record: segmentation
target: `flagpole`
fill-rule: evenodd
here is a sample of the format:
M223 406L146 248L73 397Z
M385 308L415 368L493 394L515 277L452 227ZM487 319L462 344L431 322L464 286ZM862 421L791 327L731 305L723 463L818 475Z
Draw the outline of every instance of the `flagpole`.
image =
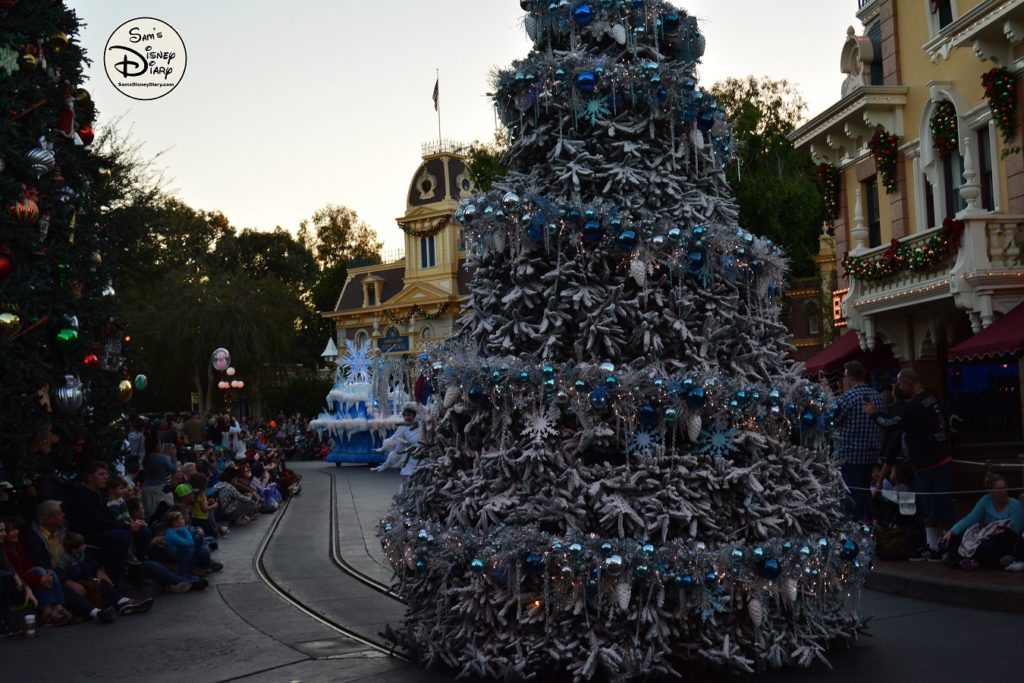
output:
M442 146L442 138L441 119L440 106L439 83L439 68L436 70L437 76L436 82L437 86L438 96L436 102L436 107L438 122L439 150L440 153Z

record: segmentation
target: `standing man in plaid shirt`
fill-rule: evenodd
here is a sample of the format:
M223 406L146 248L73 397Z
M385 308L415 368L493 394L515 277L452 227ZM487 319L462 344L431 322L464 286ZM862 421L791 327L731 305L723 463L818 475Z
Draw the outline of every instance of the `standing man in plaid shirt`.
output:
M870 403L878 407L884 405L881 395L866 383L866 370L859 361L850 361L844 365L843 392L837 402L836 420L837 428L836 435L837 443L836 454L844 481L851 490L852 502L851 517L857 521L865 521L869 515L870 505L868 489L870 485L872 469L880 460L883 430L865 411L865 404Z

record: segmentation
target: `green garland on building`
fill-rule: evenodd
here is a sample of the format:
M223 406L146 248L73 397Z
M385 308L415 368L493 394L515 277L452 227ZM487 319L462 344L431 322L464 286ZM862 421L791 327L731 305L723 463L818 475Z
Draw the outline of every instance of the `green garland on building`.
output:
M889 248L880 257L870 256L866 257L846 255L842 262L846 275L862 281L871 282L880 282L905 271L918 272L926 272L936 269L941 262L959 249L964 229L964 222L947 218L944 222L942 229L935 233L923 244L911 245L894 240Z

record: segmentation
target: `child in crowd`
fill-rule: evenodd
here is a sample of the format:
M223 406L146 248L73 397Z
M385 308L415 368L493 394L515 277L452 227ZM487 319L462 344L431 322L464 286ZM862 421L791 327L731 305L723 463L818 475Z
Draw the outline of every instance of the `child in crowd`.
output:
M130 486L122 477L113 477L109 479L106 490L108 512L115 520L119 524L126 526L130 525L131 517L126 500Z
M174 509L164 516L163 546L177 561L177 573L182 576L193 576L193 563L195 556L195 543L192 535L187 526L187 522L183 513Z
M197 473L190 476L189 483L193 490L192 517L193 524L201 528L206 536L217 537L222 535L217 525L214 517L217 506L216 500L209 500L206 493L208 478L203 474Z
M912 480L909 470L905 464L896 462L887 478L881 479L881 467L876 467L872 474L872 509L876 524L881 527L908 526L900 521L913 522L913 513L902 515L909 517L909 520L901 520L900 494L910 492Z
M91 601L105 607L115 607L121 615L141 614L150 611L154 600L150 598L140 601L134 601L122 595L116 588L106 571L86 555L86 540L80 533L66 533L63 543L65 553L58 562L56 569L62 581L69 582L68 586L77 591L81 587L81 593Z

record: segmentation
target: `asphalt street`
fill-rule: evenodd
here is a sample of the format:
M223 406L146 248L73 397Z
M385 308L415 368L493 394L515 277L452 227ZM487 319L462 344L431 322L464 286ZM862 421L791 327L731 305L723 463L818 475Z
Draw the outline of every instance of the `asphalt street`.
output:
M206 592L160 596L150 614L121 618L113 625L85 624L63 629L41 629L36 639L0 642L0 683L83 681L366 681L438 682L446 679L345 637L337 629L285 601L259 574L253 561L276 517L266 514L247 527L236 528L215 553L226 569L213 576ZM402 616L400 604L345 576L330 557L331 481L336 482L337 553L358 571L386 582L389 576L374 536L376 525L398 485L398 474L376 474L365 468L336 468L318 463L298 463L305 489L284 513L266 547L263 566L273 583L327 621L373 635ZM947 606L864 591L861 613L871 616L870 635L830 655L833 671L820 664L808 670L787 669L742 678L752 682L794 680L844 683L925 681L1024 680L1019 650L1024 630L1024 616ZM705 679L737 681L735 676Z

